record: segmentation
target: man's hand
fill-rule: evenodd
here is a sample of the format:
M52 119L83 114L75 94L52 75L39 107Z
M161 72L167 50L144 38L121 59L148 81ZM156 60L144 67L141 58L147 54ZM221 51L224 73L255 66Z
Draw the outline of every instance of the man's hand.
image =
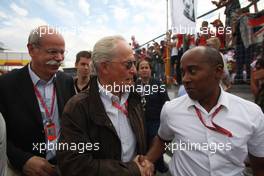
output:
M133 161L136 163L140 170L141 174L141 176L154 176L154 165L149 161L148 161L146 157L142 155L138 155Z
M27 176L52 176L56 175L56 173L55 166L50 164L46 159L37 156L33 156L27 161L23 167L23 174L25 174Z

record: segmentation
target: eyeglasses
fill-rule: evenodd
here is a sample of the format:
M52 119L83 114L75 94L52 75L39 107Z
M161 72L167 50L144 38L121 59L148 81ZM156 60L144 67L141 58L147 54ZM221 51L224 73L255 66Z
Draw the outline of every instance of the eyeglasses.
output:
M136 66L136 61L129 60L127 61L121 62L109 61L112 63L119 63L123 64L126 68L127 70L131 69L133 65Z

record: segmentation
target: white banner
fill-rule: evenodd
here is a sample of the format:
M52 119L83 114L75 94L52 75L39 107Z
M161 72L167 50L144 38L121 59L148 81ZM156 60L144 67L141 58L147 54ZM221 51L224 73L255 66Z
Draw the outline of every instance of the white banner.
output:
M172 25L172 29L173 33L182 34L195 34L196 21L197 13L197 0L171 0L171 9Z

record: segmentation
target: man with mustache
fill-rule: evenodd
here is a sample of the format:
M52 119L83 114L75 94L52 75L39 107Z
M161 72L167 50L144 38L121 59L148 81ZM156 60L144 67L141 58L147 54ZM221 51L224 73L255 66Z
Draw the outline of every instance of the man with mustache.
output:
M211 175L238 176L243 175L243 171L245 167L244 162L248 154L250 159L253 172L255 176L264 176L264 116L260 107L253 103L226 92L221 88L219 84L223 74L223 61L219 52L213 48L200 46L189 50L183 55L181 60L182 78L187 94L171 101L164 105L161 113L161 122L158 134L146 158L153 162L166 150L170 150L173 154L169 167L170 171L173 176L207 176ZM174 141L169 145L169 141Z
M32 31L29 36L27 46L29 54L32 59L29 64L22 68L11 72L0 77L0 110L5 118L7 130L7 154L12 170L24 175L31 176L50 176L57 175L56 166L56 152L54 147L60 134L60 117L64 106L68 99L75 94L74 92L73 79L58 70L64 59L65 43L61 34L56 30L48 26L40 26Z

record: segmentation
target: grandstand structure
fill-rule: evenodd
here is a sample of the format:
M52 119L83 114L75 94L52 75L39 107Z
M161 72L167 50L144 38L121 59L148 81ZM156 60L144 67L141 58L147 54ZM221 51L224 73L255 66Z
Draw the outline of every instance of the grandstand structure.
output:
M2 70L9 71L15 68L20 68L20 67L25 65L30 62L31 59L28 53L26 52L21 52L5 51L1 51L0 54L0 69Z

